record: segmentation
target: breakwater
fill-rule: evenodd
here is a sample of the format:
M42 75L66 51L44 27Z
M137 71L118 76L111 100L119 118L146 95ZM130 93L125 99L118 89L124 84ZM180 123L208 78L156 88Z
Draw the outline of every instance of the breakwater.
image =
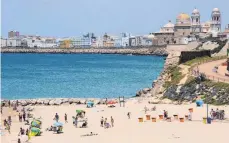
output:
M46 105L44 106L63 105L80 105L87 104L88 101L93 101L95 105L104 105L109 100L107 99L89 98L85 99L87 98L42 98L44 99L40 98L42 99L28 99L10 100L1 100L1 105L4 107L8 107L10 104L11 106L16 104L18 105L25 106ZM115 99L108 99L110 100L118 102L120 100L117 98Z
M142 55L152 55L167 56L168 54L167 50L166 52L166 47L151 47L133 48L93 48L80 48L82 49L76 48L16 48L8 47L6 48L1 48L1 53L50 53L54 54L57 53L66 54L79 54L83 53L88 54L123 54Z

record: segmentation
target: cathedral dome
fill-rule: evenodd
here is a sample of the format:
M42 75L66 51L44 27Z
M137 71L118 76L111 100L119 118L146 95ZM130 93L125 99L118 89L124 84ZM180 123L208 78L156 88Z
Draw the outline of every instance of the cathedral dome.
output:
M177 16L177 20L182 21L190 21L190 16L188 14L182 13Z
M215 8L214 7L213 12L219 12L221 11L217 8Z
M193 14L199 14L199 10L195 8L192 13Z
M164 24L164 28L173 28L174 26L174 25L170 20L165 26Z
M190 16L188 14L182 13L178 15L176 19L176 23L179 24L186 24L190 23Z

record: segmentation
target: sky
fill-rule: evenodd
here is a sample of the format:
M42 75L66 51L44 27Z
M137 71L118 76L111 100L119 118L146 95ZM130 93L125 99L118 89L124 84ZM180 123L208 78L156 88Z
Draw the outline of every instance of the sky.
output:
M33 34L44 36L64 37L73 36L79 36L88 32L93 32L97 35L101 35L107 33L116 35L122 32L128 32L136 35L141 34L146 34L157 31L170 20L174 23L178 14L182 12L187 13L190 15L195 7L200 10L201 17L201 21L205 21L210 20L212 9L216 7L220 9L222 16L222 30L229 22L229 0L154 0L1 0L1 36L6 37L9 30L18 30L22 35Z

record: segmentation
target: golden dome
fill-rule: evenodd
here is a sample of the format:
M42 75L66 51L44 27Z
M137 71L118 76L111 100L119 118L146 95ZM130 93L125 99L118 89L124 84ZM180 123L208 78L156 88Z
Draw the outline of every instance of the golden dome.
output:
M182 13L177 16L177 21L190 21L190 16L188 14Z

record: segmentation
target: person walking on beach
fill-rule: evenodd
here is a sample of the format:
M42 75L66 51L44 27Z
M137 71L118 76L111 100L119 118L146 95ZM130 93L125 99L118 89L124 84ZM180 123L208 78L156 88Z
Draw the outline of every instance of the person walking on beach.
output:
M57 123L59 120L59 116L56 112L55 118L54 118L56 121Z
M146 106L144 107L145 115L147 113L148 109Z
M11 134L10 129L10 125L8 124L6 124L6 130L8 130L9 134Z
M75 122L75 127L77 127L78 121L78 117L76 115Z
M22 116L23 118L24 123L26 119L26 113L24 111Z
M22 117L20 113L19 114L19 121L22 122Z
M18 136L23 135L25 134L25 130L24 129L23 130L21 126L19 133L18 132Z
M107 118L105 118L104 123L104 127L106 127L107 122Z
M29 136L29 131L27 127L26 131L26 135Z
M17 143L21 143L21 141L19 137Z
M100 123L101 123L101 127L103 127L104 121L103 117L102 116Z
M111 117L111 126L114 127L114 120L112 116Z
M11 103L9 99L8 103L9 107L11 107Z
M8 124L6 118L4 121L4 126L8 126L6 125Z
M167 119L168 117L168 112L164 110L164 118Z
M127 113L128 119L130 119L130 112Z
M67 119L67 115L66 112L64 117L65 119L65 123L68 123Z
M12 122L11 116L8 116L8 123L10 127Z

